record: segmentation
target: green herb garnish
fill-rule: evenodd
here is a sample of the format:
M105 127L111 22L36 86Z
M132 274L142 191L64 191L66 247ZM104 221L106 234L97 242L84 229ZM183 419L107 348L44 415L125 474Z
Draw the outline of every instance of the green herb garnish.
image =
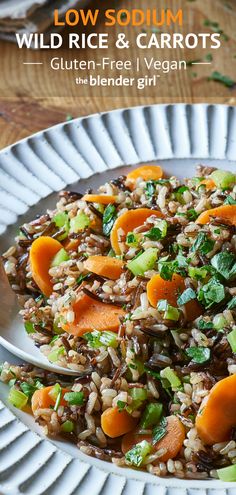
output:
M193 362L197 364L201 364L207 362L210 358L210 349L206 347L189 347L186 351L187 356L190 357Z
M104 235L109 236L115 221L117 216L117 214L115 206L113 204L109 204L106 208L103 215L103 231Z

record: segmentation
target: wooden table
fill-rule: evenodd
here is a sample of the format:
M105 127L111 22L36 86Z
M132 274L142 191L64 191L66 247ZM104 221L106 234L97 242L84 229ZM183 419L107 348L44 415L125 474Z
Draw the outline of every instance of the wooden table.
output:
M216 70L236 81L236 0L169 0L167 6L174 9L183 7L184 11L184 32L210 32L215 29L221 29L228 40L222 40L222 46L219 50L205 50L205 56L200 50L186 51L177 54L172 50L162 50L162 59L170 59L176 56L189 60L198 59L204 60L206 55L210 51L213 57L212 66L189 66L186 71L174 72L164 79L153 96L139 92L129 92L123 87L117 96L100 95L98 91L92 92L89 88L86 95L80 96L77 87L76 91L71 87L70 76L57 77L48 70L49 59L53 56L48 50L40 51L34 51L24 50L19 59L19 48L13 44L5 42L0 42L0 95L0 149L35 132L70 118L112 109L143 104L183 102L189 103L206 102L215 103L236 104L236 87L230 89L219 83L208 80L209 74ZM23 65L22 59L26 61L37 60L44 61L42 66L29 68ZM133 38L142 28L128 28L125 32ZM65 48L58 54L66 58L71 58L71 52ZM141 0L134 6L147 8L147 0ZM101 0L95 0L91 3L93 8L101 8ZM126 0L119 0L119 8L129 8ZM129 57L135 57L137 48L130 48ZM219 25L205 27L206 19ZM97 27L97 32L106 32L101 22ZM86 49L82 54L84 59L92 56ZM102 7L111 6L111 2L103 0ZM167 1L158 1L158 7L166 6ZM109 56L118 56L111 48ZM92 55L95 59L100 56L99 51ZM157 55L149 49L149 55ZM148 2L149 8L152 2Z

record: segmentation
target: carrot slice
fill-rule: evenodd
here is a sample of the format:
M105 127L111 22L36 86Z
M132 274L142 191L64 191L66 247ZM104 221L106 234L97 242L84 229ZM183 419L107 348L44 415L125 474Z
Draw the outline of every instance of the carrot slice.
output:
M165 462L169 459L175 458L178 453L181 449L185 438L185 429L183 425L180 421L176 416L173 415L166 418L167 422L166 428L167 432L165 436L153 446L154 452L161 449L165 449L165 453L156 460L153 464L161 462ZM122 451L124 454L134 447L134 445L144 440L145 440L151 443L152 441L152 436L147 434L140 434L137 428L130 433L126 434L122 439Z
M199 187L203 185L205 185L207 191L211 190L216 189L216 185L213 179L204 179L199 185Z
M82 336L85 332L90 332L94 330L103 331L109 330L114 332L118 332L120 322L119 317L124 316L125 313L123 309L112 304L108 304L97 301L84 294L79 301L74 304L73 309L75 316L74 323L62 323L62 328L68 333L77 336Z
M81 240L77 239L69 239L67 240L66 240L64 244L64 249L65 247L66 251L77 251L78 248L81 242Z
M124 264L121 260L107 256L94 255L89 257L84 263L84 266L87 270L96 274L112 280L117 280L120 276L123 270L123 266Z
M93 203L97 203L105 205L116 203L117 199L117 197L112 195L100 194L102 195L96 194L85 194L82 198L83 201L91 202Z
M118 233L119 229L122 229L125 235L132 231L139 226L144 224L144 223L149 217L153 215L159 218L163 218L163 214L159 211L153 210L146 208L140 208L133 210L129 210L124 213L117 218L113 226L110 237L112 247L116 254L122 254L119 245L119 235Z
M33 241L30 250L30 254L29 256L32 276L42 293L48 297L52 294L53 287L49 273L48 274L53 257L62 249L62 244L57 240L47 236L42 236Z
M51 397L50 393L53 388L53 386L49 386L35 391L33 395L31 400L31 404L32 410L34 415L37 414L38 409L46 409L54 406L55 404L55 400ZM66 406L67 404L63 397L68 391L69 390L65 388L63 389L62 390L62 397L60 403L60 405Z
M214 385L205 401L204 400L196 418L196 427L199 435L205 444L209 445L230 440L230 436L233 428L236 427L236 374L233 375L221 380Z
M115 438L125 434L129 432L134 429L134 428L137 423L137 419L133 418L126 410L119 411L118 407L110 407L103 412L101 418L101 426L105 434L111 438Z
M212 217L215 218L219 218L223 220L224 221L225 219L228 223L232 225L236 225L236 205L223 205L221 206L207 210L200 214L195 223L203 225L209 223L210 223Z
M152 165L145 165L140 167L133 170L127 174L127 179L131 182L129 186L132 191L135 187L136 179L141 178L145 181L152 180L156 180L161 179L163 175L163 171L161 167L160 166Z
M173 274L172 280L165 280L158 274L152 277L147 284L147 296L150 303L153 307L157 306L158 301L163 299L168 301L171 306L177 307L177 300L180 294L186 289L184 279L178 274ZM192 300L185 304L185 308L186 316L188 321L192 321L202 314L202 309L199 303L195 300Z

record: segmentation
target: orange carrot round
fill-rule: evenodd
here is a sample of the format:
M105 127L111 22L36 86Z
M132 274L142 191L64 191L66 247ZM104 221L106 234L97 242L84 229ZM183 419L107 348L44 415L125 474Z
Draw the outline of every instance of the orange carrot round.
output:
M85 194L82 198L83 201L91 202L93 203L97 203L105 205L112 204L116 203L117 199L117 197L113 195L100 194Z
M230 440L230 435L233 428L236 427L236 374L223 379L216 383L211 390L207 398L203 402L196 418L196 426L198 434L205 444L209 445Z
M118 407L110 407L103 412L101 418L101 427L105 434L111 438L115 438L123 435L134 429L134 428L137 423L137 419L133 418L126 410L119 411Z
M175 458L178 453L181 449L185 438L185 429L183 425L180 421L176 416L173 415L166 418L167 420L167 424L166 428L167 432L165 436L158 442L153 446L153 450L157 451L161 449L165 449L165 453L156 460L153 464L161 462L165 462L169 459ZM122 451L124 454L134 447L134 445L144 440L145 440L151 443L152 441L152 435L144 434L139 434L139 430L137 428L130 433L126 434L122 439Z
M51 397L50 392L52 391L53 387L54 386L49 386L35 391L32 397L31 402L31 406L33 414L37 414L38 409L47 409L54 406L55 404L55 400ZM62 397L60 403L60 405L66 406L67 404L63 397L68 391L66 388L62 389Z
M116 258L105 256L94 255L89 257L84 263L84 266L87 270L96 274L112 280L117 280L120 276L123 270L124 263L120 260Z
M127 174L127 178L130 182L129 186L132 191L135 187L136 179L141 178L145 181L152 180L156 180L161 179L163 175L163 171L161 167L157 165L145 165L132 170Z
M133 210L129 210L124 213L117 218L113 226L110 237L112 247L116 254L122 254L119 245L119 233L118 235L119 228L123 230L125 236L139 226L143 225L147 218L153 215L159 218L163 218L163 214L159 211L153 210L146 208L140 208Z
M178 274L173 274L172 280L165 280L158 274L152 277L149 281L147 285L147 296L150 303L153 307L157 306L158 301L163 299L168 301L171 306L177 307L177 300L180 294L186 289L184 279ZM199 303L195 300L192 300L185 304L185 308L186 316L188 321L193 321L202 314L202 309Z
M30 249L30 253L29 257L32 276L42 293L48 297L51 295L53 288L52 282L48 272L50 268L53 257L62 249L62 244L57 240L47 236L42 236L33 241Z
M119 318L125 314L124 310L112 304L108 304L97 301L84 294L73 306L73 310L75 314L74 323L62 323L62 328L68 333L77 336L81 336L87 332L92 332L93 330L104 331L109 330L114 332L118 332L120 322Z
M217 218L224 220L228 223L235 226L236 224L236 205L224 205L208 210L207 210L200 214L201 215L197 218L196 223L202 225L209 223L210 223L212 218Z

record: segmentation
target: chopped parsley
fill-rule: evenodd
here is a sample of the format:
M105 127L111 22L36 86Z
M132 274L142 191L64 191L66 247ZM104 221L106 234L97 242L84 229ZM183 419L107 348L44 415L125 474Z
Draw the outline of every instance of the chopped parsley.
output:
M215 304L219 303L225 299L225 289L224 287L215 276L211 278L207 284L203 285L203 287L199 290L198 295L198 299L205 307L207 309L211 307Z
M208 79L208 80L212 80L220 83L225 85L226 87L231 88L235 86L236 85L236 81L233 80L233 79L226 75L224 75L217 71L214 71Z
M194 299L196 299L197 296L195 291L191 288L188 288L178 297L177 302L179 306L181 306L185 305L185 304Z
M191 249L192 253L193 252L199 251L202 255L205 255L209 253L213 249L215 242L207 237L207 234L204 232L200 232L197 237Z
M222 277L227 280L232 280L236 278L236 259L234 254L230 252L221 252L215 255L211 260L211 264Z
M113 204L109 204L106 208L103 215L103 231L104 235L109 236L110 233L117 216L116 208L115 207Z
M167 419L164 417L163 417L160 422L153 430L153 439L152 441L153 445L154 445L162 439L167 433Z
M189 347L186 351L187 356L190 357L193 362L197 364L202 364L210 360L210 349L206 347Z
M229 195L224 202L225 205L236 205L236 200L231 197L233 196Z

